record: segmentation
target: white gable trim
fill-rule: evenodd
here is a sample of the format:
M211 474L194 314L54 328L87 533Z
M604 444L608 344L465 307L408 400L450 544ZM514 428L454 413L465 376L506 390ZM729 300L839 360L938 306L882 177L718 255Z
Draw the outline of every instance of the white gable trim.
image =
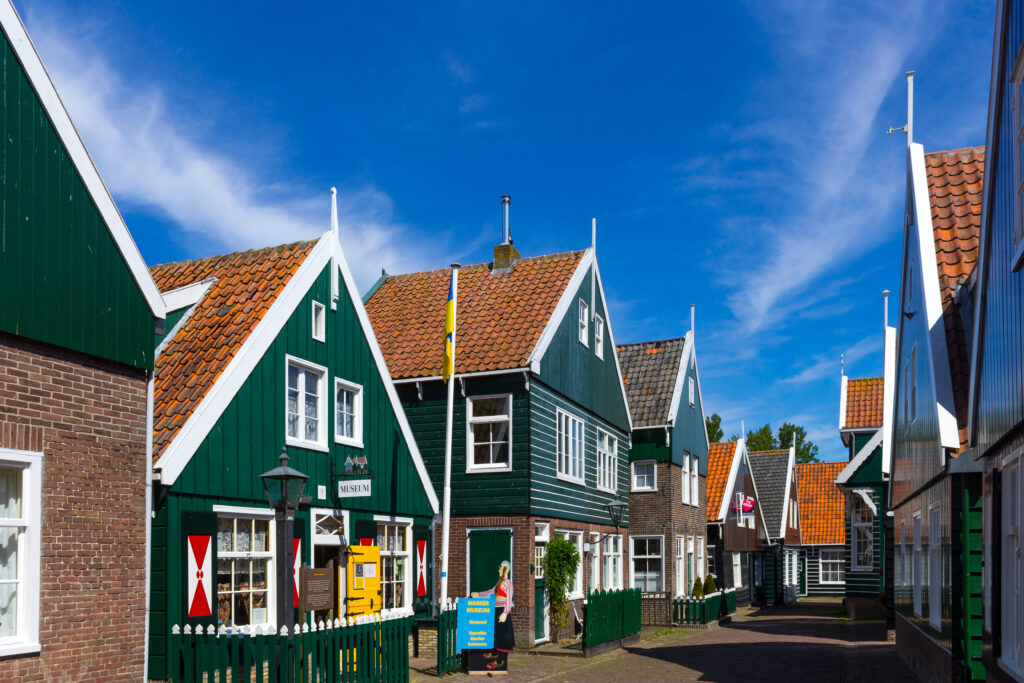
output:
M741 437L736 443L725 488L724 488L718 516L718 522L724 522L727 514L729 501L732 495L738 473L739 466L741 461L741 450L744 439Z
M876 431L875 435L860 449L856 455L839 474L835 480L836 485L843 485L847 484L850 478L855 474L882 442L885 434L885 428Z
M58 94L18 14L10 0L0 1L0 23L9 40L12 50L21 64L46 113L99 212L154 317L164 318L166 313L162 298L139 251Z
M174 483L256 366L265 354L330 259L331 253L330 241L325 236L320 239L296 271L213 385L208 391L154 465L154 469L159 470L161 482L169 487Z
M666 419L666 424L674 424L681 400L686 372L689 366L689 361L692 350L692 335L688 331L684 339L684 346L682 351L671 398L669 410Z
M841 433L845 428L845 418L847 397L848 378L844 373L841 378L841 394L839 420L839 429Z
M888 437L892 432L892 426L895 421L895 413L896 347L896 328L886 325L884 333L883 405L882 446L882 469L883 477L891 472L891 459L892 439Z
M622 377L622 372L617 353L617 347L611 322L611 318L604 292L603 282L600 274L600 270L595 256L593 261L596 278L597 287L600 293L602 306L605 313L605 325L615 364L615 372L628 422L628 431L632 431L633 425L626 391Z
M195 306L205 295L214 282L216 282L216 278L210 278L199 283L177 290L173 290L164 296L167 302L167 296L185 290L189 290L188 295L189 303L167 307L167 311L174 311L186 306L188 308L172 329L168 331L155 350L154 355L154 366L156 359L160 356L167 345L182 328L194 312ZM177 304L185 300L183 296L173 302Z
M794 446L790 447L787 468L787 474L782 513L782 518L780 524L780 530L779 537L783 538L785 534L787 520L788 506L790 499L789 492L790 494L795 468L795 433L794 436Z
M771 540L768 533L769 529L763 514L763 504L757 488L756 479L754 472L749 459L749 452L746 448L744 442L743 458L746 460L752 483L754 487L754 491L758 512L761 519L762 529L765 529L765 535L769 542Z
M910 179L917 232L916 246L918 250L922 288L923 311L928 329L927 342L929 346L930 371L934 389L941 447L956 449L960 447L948 358L948 350L943 319L938 271L936 260L930 201L927 185L923 147L920 143L912 143L908 151Z
M333 259L339 266L345 286L370 349L396 418L409 449L410 455L435 515L440 511L439 502L406 416L399 399L396 390L363 303L356 286L341 245L334 232L329 232Z
M172 312L188 306L192 306L201 300L205 295L212 283L217 279L212 277L205 280L182 287L163 293L162 296L167 312Z

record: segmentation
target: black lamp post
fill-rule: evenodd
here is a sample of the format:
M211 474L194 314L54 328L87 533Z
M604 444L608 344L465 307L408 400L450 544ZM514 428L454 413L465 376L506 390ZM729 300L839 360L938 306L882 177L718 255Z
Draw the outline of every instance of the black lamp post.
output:
M308 476L290 467L286 448L282 448L279 458L279 466L260 475L261 480L270 506L275 510L277 569L277 627L287 626L290 636L294 628L294 619L292 578L294 569L293 544L295 510L302 499L302 495Z
M628 507L628 504L620 500L615 500L608 503L605 506L609 513L612 522L616 529L616 535L618 535L620 525L625 511Z

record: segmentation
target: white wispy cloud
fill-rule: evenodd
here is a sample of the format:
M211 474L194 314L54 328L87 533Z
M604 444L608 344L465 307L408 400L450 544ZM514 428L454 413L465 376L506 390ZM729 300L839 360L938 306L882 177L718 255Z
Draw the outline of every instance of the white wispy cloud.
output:
M878 333L864 338L843 351L825 355L816 355L814 363L804 368L795 374L778 381L782 384L803 384L817 381L832 375L838 378L840 369L841 359L840 353L848 366L873 353L880 353L882 349L882 335Z
M164 217L181 229L177 241L200 249L237 250L317 237L329 228L329 187L312 188L299 182L283 182L272 170L254 170L247 161L196 140L192 121L187 121L166 105L168 95L159 83L128 81L104 56L101 40L85 31L69 32L54 19L29 16L31 35L67 109L110 191L119 202ZM393 199L377 186L367 185L339 190L339 217L342 242L358 283L363 288L373 281L384 265L392 272L418 268L428 260L411 227L396 220Z

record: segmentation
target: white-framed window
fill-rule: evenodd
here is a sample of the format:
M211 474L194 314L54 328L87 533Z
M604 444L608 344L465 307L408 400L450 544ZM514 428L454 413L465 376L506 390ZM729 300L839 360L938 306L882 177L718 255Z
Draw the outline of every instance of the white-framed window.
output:
M632 481L631 490L635 492L654 491L657 489L657 470L655 461L638 461L631 464L632 475L631 477Z
M910 362L910 381L909 385L910 401L910 422L916 421L917 397L917 347L915 344L911 351Z
M1000 626L1002 646L1000 654L1000 664L1024 678L1024 544L1021 539L1024 525L1024 458L1015 454L1004 461L1002 474L1001 529L1001 584L1001 607Z
M737 492L735 495L735 500L736 520L737 526L742 527L745 525L747 514L743 509L743 504L745 500L744 492Z
M589 346L589 308L587 303L582 299L580 299L578 313L579 313L578 332L578 341L585 346Z
M40 574L41 568L41 485L43 461L43 453L4 449L0 449L0 656L40 652L39 631Z
M335 442L359 448L363 448L363 418L362 414L363 398L363 390L362 386L340 378L335 378L334 396L335 400Z
M326 545L335 546L341 546L346 539L347 520L345 511L321 508L312 508L310 512L311 516L312 542L314 546Z
M676 596L683 596L687 595L689 588L687 581L685 547L686 541L684 536L676 536L676 543L675 571L676 575Z
M312 316L311 314L312 327L311 334L313 339L321 342L325 341L326 320L325 305L317 301L312 301Z
M622 535L609 534L603 539L603 584L605 590L617 590L622 588Z
M792 554L792 579L791 581L792 585L797 586L799 582L799 558L798 554L795 550Z
M845 582L844 551L836 549L821 549L819 557L819 582L823 584L841 584Z
M654 592L661 591L663 587L663 536L631 536L632 579L634 588L639 588L645 592Z
M733 588L739 588L743 586L743 580L742 563L740 554L736 552L731 553L732 560L733 582Z
M690 493L691 487L689 483L690 479L690 460L689 453L684 451L682 461L682 479L681 483L682 503L686 505L690 505Z
M583 588L583 566L584 562L583 545L583 531L558 530L557 533L560 537L574 545L577 549L580 560L577 567L573 583L569 590L568 599L578 599L584 597Z
M290 356L286 356L286 443L289 445L323 451L327 450L326 426L324 419L327 413L327 371L324 367Z
M511 470L512 424L512 395L508 395L470 397L466 399L467 431L467 471Z
M705 556L704 537L696 537L696 564L695 575L699 577L704 580L706 573Z
M696 576L695 553L695 540L693 536L688 536L686 539L686 569L687 579L691 588L695 581Z
M699 480L699 459L695 456L690 456L691 461L690 474L690 486L691 490L690 497L690 504L696 507L700 505Z
M922 605L923 564L922 549L922 515L920 510L913 514L913 611L916 616L921 617L923 612Z
M598 358L603 360L604 356L604 319L599 315L595 315L594 320L595 329L594 330L595 354Z
M874 525L875 521L873 512L863 499L857 494L853 494L853 504L851 508L852 550L852 570L857 571L865 571L873 569Z
M228 627L261 624L276 624L274 580L275 562L273 512L269 510L220 510L214 508L218 518L217 541L217 617L220 624Z
M585 459L584 420L558 408L556 415L557 419L557 436L558 478L582 484L585 480Z
M550 538L550 524L546 522L536 522L535 527L534 569L534 575L536 579L544 579L543 561L546 551L546 546Z
M601 490L613 493L617 491L617 473L618 469L617 448L617 438L601 429L597 429L597 487Z
M377 544L380 549L382 605L385 609L406 608L411 605L411 594L409 583L411 576L410 568L411 526L410 522L385 521L377 520Z
M690 376L688 379L688 396L689 404L691 407L695 405L695 382L694 377Z
M940 503L936 502L929 506L929 555L928 559L929 567L929 586L928 590L929 610L929 623L937 629L941 629L942 605L942 570L941 563L942 559L941 544L941 512Z
M600 533L591 532L589 536L590 565L589 570L589 592L594 592L601 588L600 576L601 554L601 550Z
M1018 55L1017 66L1011 77L1012 105L1013 120L1011 129L1014 133L1013 156L1014 199L1013 242L1013 254L1011 262L1011 269L1018 270L1024 257L1024 160L1022 160L1022 145L1024 145L1024 104L1022 100L1024 84L1024 62Z

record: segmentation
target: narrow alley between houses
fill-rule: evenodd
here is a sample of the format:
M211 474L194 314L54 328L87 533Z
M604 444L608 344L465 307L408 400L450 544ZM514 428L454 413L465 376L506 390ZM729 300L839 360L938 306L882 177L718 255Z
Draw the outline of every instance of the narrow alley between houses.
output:
M766 683L798 680L807 683L818 681L896 683L916 680L909 669L900 661L893 643L886 642L884 623L846 620L838 601L802 601L786 608L753 609L734 618L731 623L706 630L669 629L645 631L638 643L592 658L534 655L521 652L512 657L505 681L510 683L543 681L553 683L584 680L596 683L616 681L680 681ZM414 672L412 680L437 680L424 671ZM461 674L447 678L454 681L479 679Z

